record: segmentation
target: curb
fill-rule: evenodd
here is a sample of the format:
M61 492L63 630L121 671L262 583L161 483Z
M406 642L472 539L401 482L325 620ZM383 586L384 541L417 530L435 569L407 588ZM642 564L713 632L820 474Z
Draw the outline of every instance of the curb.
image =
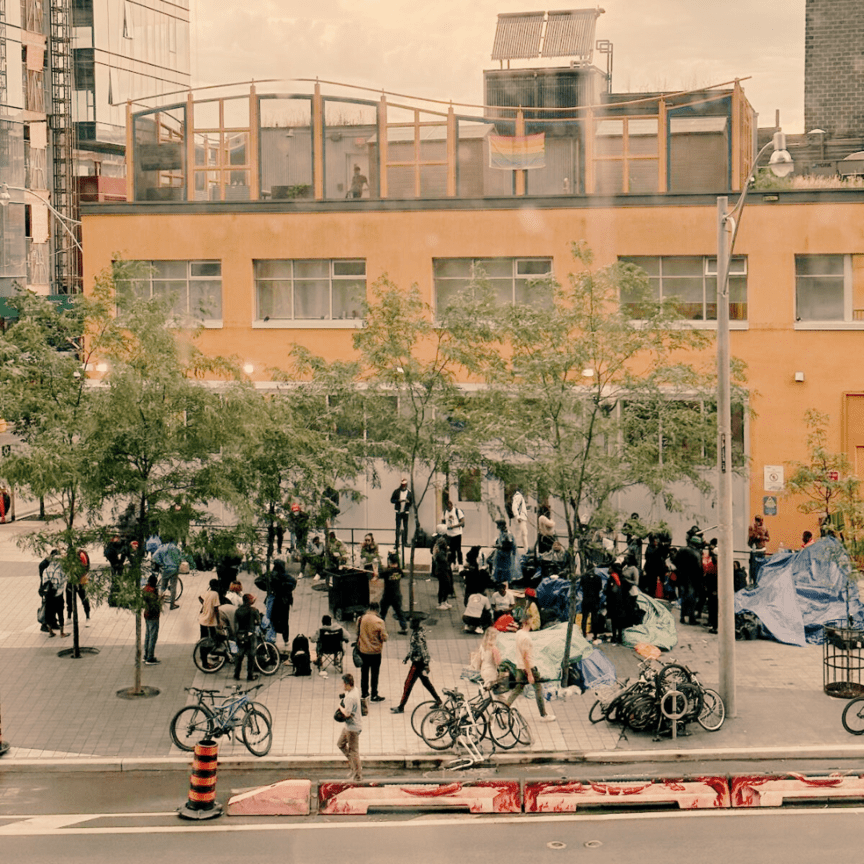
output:
M797 761L813 759L864 760L864 745L832 745L799 746L792 752L786 747L692 749L688 750L598 751L548 751L522 755L508 753L491 756L488 767L550 764L601 764L678 763L717 761L755 761L793 758ZM76 773L152 771L189 771L192 755L185 757L100 758L55 760L0 758L0 775L7 773ZM227 757L219 760L220 769L240 771L261 770L298 773L310 770L341 770L345 765L344 758L322 756L303 757ZM363 768L398 770L435 770L453 757L431 755L392 757L363 755Z

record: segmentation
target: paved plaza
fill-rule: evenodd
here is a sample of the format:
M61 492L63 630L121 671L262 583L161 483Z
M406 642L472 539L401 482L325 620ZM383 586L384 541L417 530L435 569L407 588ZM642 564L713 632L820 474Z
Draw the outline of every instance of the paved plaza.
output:
M190 699L184 687L217 688L233 684L230 666L211 676L200 672L192 662L192 648L198 638L198 599L212 574L195 572L183 577L186 585L179 609L163 614L157 650L162 665L143 668L143 682L160 690L155 698L132 700L117 698L117 691L133 685L135 620L131 613L102 605L94 609L89 627L81 624L81 645L99 649L77 660L57 655L59 649L71 647L71 639L49 638L37 624L38 559L15 546L15 538L38 523L0 524L0 583L4 599L0 608L0 715L3 739L12 747L4 759L41 761L189 758L171 744L168 721ZM540 724L532 693L516 703L533 727L534 744L514 752L541 758L545 754L578 756L601 751L624 759L627 752L701 749L788 748L790 757L803 748L844 747L855 753L859 742L844 731L839 718L845 703L822 692L822 649L818 645L798 648L767 641L736 643L738 714L714 734L694 724L685 738L655 742L649 734L623 733L617 726L590 723L587 716L595 697L591 692L550 701L558 722ZM341 687L339 675L295 677L287 664L274 677L261 677L257 698L268 706L274 717L274 738L270 758L341 760L335 742L340 728L331 720ZM410 710L428 694L417 684L403 716L389 712L399 699L407 667L402 663L409 641L389 619L390 638L382 661L380 691L387 701L371 705L362 736L363 758L409 760L432 753L410 727ZM445 613L435 609L435 584L421 571L417 583L417 607L431 614L426 623L432 660L431 677L437 687L472 687L459 677L480 637L463 632L459 607ZM663 659L675 658L698 671L704 684L717 687L717 638L701 627L679 625L679 645ZM322 615L328 612L326 592L314 590L312 579L298 580L290 632L314 637ZM639 661L633 651L619 646L602 646L623 679L634 672ZM221 758L248 755L242 744L220 741ZM349 653L344 664L347 672L353 669Z

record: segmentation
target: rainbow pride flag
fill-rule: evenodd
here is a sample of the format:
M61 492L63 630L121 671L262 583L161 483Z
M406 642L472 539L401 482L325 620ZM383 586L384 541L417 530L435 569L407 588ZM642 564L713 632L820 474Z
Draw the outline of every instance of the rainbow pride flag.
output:
M516 170L544 168L546 164L545 159L545 132L522 136L504 136L489 134L488 139L489 143L490 167L505 170Z

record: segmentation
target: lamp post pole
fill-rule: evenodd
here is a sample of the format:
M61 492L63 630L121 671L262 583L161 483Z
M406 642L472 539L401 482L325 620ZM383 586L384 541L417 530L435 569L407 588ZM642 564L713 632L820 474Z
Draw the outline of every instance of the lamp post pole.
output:
M779 129L770 141L755 156L752 167L735 206L729 211L727 196L717 198L717 443L718 474L717 491L718 533L718 614L719 688L729 717L736 717L734 588L733 491L732 482L734 469L731 430L731 388L728 272L735 241L750 183L756 173L759 159L769 148L774 147L768 168L777 176L786 177L795 169L786 147L785 135Z
M717 199L717 360L718 380L717 384L718 530L718 604L719 688L729 717L736 717L734 588L733 564L734 547L733 535L731 420L731 385L728 274L731 250L728 233L728 199L724 196Z

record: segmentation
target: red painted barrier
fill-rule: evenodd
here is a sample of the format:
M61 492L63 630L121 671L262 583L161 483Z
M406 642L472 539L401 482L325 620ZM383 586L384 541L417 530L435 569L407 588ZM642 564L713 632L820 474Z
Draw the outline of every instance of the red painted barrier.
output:
M228 816L251 815L293 815L304 816L310 813L311 780L286 780L235 795L229 800L226 811Z
M472 813L521 813L521 795L519 781L497 781L479 780L462 782L442 783L366 782L336 781L320 783L318 789L318 809L320 814L333 815L363 815L372 807L419 809L429 806L465 809Z
M730 804L729 786L725 777L712 776L681 779L660 779L609 781L526 781L524 792L524 808L526 813L555 812L573 812L587 807L640 805L647 804L675 804L682 809L728 808Z
M813 800L836 799L849 800L864 799L864 775L833 773L829 775L808 776L794 772L784 774L741 776L732 777L730 781L732 807L778 807L789 800Z

